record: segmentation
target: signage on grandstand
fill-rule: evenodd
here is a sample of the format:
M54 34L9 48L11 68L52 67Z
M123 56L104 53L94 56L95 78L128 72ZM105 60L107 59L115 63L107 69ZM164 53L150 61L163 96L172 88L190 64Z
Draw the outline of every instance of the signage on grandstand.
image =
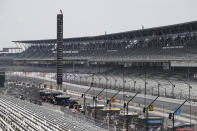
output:
M63 51L64 54L75 54L79 53L79 51ZM53 51L54 54L58 53L56 52L58 51Z
M169 70L170 66L171 65L167 62L163 62L162 65L163 69L165 70Z
M170 49L179 48L183 48L185 46L165 46L167 47L162 47L162 49Z
M78 51L63 51L63 53L73 54L78 53Z
M107 52L116 52L118 50L107 50Z
M197 61L171 61L171 66L174 67L197 67Z

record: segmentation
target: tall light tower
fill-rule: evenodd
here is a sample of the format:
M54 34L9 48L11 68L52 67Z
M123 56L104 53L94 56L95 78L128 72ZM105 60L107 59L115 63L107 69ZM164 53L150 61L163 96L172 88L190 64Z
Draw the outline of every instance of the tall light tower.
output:
M57 49L56 47L57 51L57 58L56 62L58 63L56 63L57 69L57 83L58 89L62 90L62 84L63 68L63 15L62 10L60 10L60 14L57 14Z

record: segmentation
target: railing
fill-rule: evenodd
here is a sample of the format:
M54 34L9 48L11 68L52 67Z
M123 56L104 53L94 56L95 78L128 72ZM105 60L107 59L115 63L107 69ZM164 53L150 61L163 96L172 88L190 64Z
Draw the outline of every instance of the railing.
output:
M61 109L64 113L65 118L66 117L69 117L71 119L79 122L80 123L85 121L91 125L93 126L97 126L101 128L102 130L106 129L110 130L115 128L115 125L114 124L110 124L107 122L102 121L97 119L91 118L87 116L82 114L83 113L77 112L73 113L73 111L65 107L61 107Z

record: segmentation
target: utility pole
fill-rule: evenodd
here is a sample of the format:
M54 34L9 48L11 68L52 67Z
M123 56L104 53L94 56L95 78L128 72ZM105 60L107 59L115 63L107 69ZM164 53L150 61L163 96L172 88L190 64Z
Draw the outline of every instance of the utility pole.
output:
M189 62L188 65L188 84L189 90L189 94L190 108L190 125L191 123L191 111L192 113L191 108L191 91L190 91L192 88L192 86L190 86L190 73Z
M104 88L94 97L93 98L95 105L96 107L97 105L97 97L106 89ZM96 120L96 117L97 113L95 108L94 107L95 112L95 116L94 116Z
M175 131L174 125L175 121L174 116L177 111L184 105L186 101L189 101L186 99L173 113L169 113L169 118L170 120L172 116L173 127L172 125L173 131Z
M190 102L190 105L189 105L190 106L190 124L191 124L191 113L192 113L192 109L191 109L192 107L191 107L191 89L192 89L192 86L189 84L189 81L190 81L189 78L188 78L188 83L185 81L185 83L188 86L188 89L189 89L188 100ZM188 74L189 75L189 73ZM188 69L189 70L189 69ZM189 71L188 72L189 72ZM189 77L189 76L188 77Z
M172 97L175 98L174 91L175 86L169 79L168 81L172 86Z
M84 111L84 115L85 115L86 107L86 94L91 88L91 84L90 86L82 95L82 96L84 99L84 108L83 106Z
M81 84L81 79L82 77L80 75L80 86Z
M146 107L146 95L147 93L146 94L147 88L146 90L147 86L146 77L147 77L147 73L146 69L147 71L146 66L146 55L145 58L145 82L144 80L145 84L145 88L144 99L144 107ZM145 117L145 114L144 115Z
M128 101L126 105L127 107L127 131L128 131L129 124L128 119L129 119L128 116L128 107L130 102L137 96L138 92L136 92L136 94Z
M145 60L144 64L145 68L145 77L144 75L145 78L144 83L145 81L145 86L144 91L145 89L144 98L144 107L146 107L146 100L147 88L146 90L147 86L147 81L146 83L147 79L146 81L147 77L146 79L147 75L147 63L146 65L147 59L146 61L147 57L146 57L148 53L147 54L147 50L145 52ZM142 29L143 32L144 28L144 26ZM149 48L144 48L147 49L148 49ZM144 115L145 115L145 114L144 113Z
M94 72L92 76L92 81L91 83L90 86L92 86L93 87L93 97L94 97ZM94 105L95 103L93 103ZM93 101L93 102L95 102Z
M158 96L160 96L160 85L162 84L158 83Z
M117 81L115 78L115 88L116 90L116 85Z
M190 91L192 88L192 86L189 86L189 95L190 107L190 125L191 123L191 115L192 111L191 106L191 91Z
M122 78L123 82L123 91L122 89L123 95L123 100L125 104L125 82L126 84L125 75L125 63L123 63L123 68L122 72L123 70L122 74L123 80ZM124 111L125 113L125 110Z
M105 88L106 86L105 90L106 88L106 93L105 91L106 95L106 106L107 106L107 86L108 80L107 76L108 72L107 74L108 69L107 71L107 64L106 67L106 83Z
M136 81L132 82L134 83L134 92L136 92Z
M146 113L146 131L148 131L148 108L160 97L158 96L146 107L144 107L143 112Z
M108 102L109 102L109 109L111 109L111 102L114 97L115 99L115 95L116 96L119 94L120 90L118 91L110 98Z

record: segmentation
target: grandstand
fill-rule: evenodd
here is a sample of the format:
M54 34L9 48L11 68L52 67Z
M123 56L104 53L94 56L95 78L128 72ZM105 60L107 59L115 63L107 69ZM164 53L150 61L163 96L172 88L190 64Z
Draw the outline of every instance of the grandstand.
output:
M36 105L26 101L22 101L19 99L9 96L1 96L0 99L1 104L0 105L0 124L2 128L3 126L3 130L9 130L14 131L18 130L23 131L32 130L36 130L45 131L43 130L51 131L55 131L53 130L59 131L63 131L61 130L67 131L71 131L69 130L76 131L85 131L83 130L89 131L89 130L93 131L97 131L104 130L102 131L106 130L97 126L92 123L90 123L86 120L73 119L71 115L72 114L65 114L65 115L59 112L51 110L46 107L41 107L38 105ZM9 113L9 117L7 116ZM11 125L9 126L6 125Z
M168 62L184 60L196 60L196 49L197 32L196 34L197 26L196 28L197 23L196 21L192 22L180 24L161 27L146 29L132 31L120 33L105 35L89 37L72 38L64 39L64 46L63 44L64 52L64 60L86 61L90 62L92 61L109 62L136 62L140 61L159 62ZM36 59L47 60L54 60L56 55L56 39L50 39L46 40L41 40L19 41L12 41L17 44L27 49L15 57L16 60L32 60Z
M197 63L197 47L196 43L197 39L197 21L190 22L153 28L137 30L97 36L70 38L63 39L63 56L64 70L65 76L67 73L84 74L89 74L88 78L78 76L65 79L73 79L72 82L82 81L86 83L91 82L92 74L98 78L95 83L99 84L99 79L100 77L100 82L109 87L120 85L129 90L134 90L134 83L136 83L137 88L143 91L145 78L150 83L155 83L153 84L147 84L150 86L148 90L150 94L155 94L158 84L163 85L167 84L168 88L161 88L161 92L166 95L172 96L177 95L177 97L188 96L188 90L187 85L189 82L193 86L192 91L197 89L195 86L196 85ZM9 54L4 54L0 59L5 60L0 64L5 65L8 70L36 72L56 72L55 68L56 64L56 39L48 39L44 40L35 40L13 41L19 48L24 49L19 53ZM123 70L125 71L124 75L127 82L124 86L122 76ZM13 62L18 68L12 68ZM194 91L192 96L196 98ZM175 85L175 89L171 88Z

